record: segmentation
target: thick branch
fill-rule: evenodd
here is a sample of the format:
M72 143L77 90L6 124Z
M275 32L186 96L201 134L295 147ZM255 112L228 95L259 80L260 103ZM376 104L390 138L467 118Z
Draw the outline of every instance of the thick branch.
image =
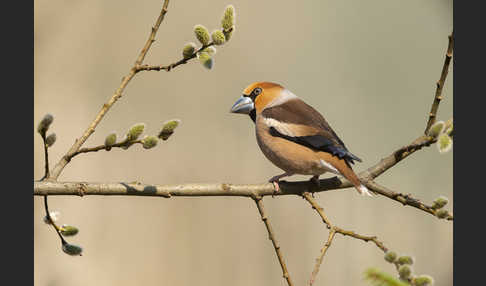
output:
M429 117L424 134L427 134L430 128L435 122L439 104L442 98L442 91L448 72L450 62L452 57L454 41L453 36L453 32L448 38L448 46L440 78L437 84L436 91L429 115Z
M76 140L74 144L55 166L47 180L57 180L57 179L64 168L69 162L72 157L81 147L89 137L94 132L96 127L116 101L121 97L124 90L130 81L138 71L137 66L141 64L154 40L156 32L157 32L162 21L167 11L169 0L165 0L160 14L143 49L140 53L135 64L131 69L128 75L124 77L121 84L107 103L105 103L94 120L85 131L81 137Z
M254 197L254 199L262 219L267 229L269 235L269 239L271 240L281 266L283 274L283 276L286 280L289 286L293 286L293 284L291 278L289 274L279 245L271 226L267 216L265 215L263 202L261 197Z

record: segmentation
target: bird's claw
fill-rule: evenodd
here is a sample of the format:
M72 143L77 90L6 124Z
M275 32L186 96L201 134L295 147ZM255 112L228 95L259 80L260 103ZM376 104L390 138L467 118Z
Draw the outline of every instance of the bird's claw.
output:
M280 188L278 182L278 180L274 181L271 181L274 187L274 190L272 194L272 198L274 198L275 195L280 192Z
M319 176L314 176L309 180L312 184L311 187L309 189L313 198L315 197L315 192L319 189L320 185Z

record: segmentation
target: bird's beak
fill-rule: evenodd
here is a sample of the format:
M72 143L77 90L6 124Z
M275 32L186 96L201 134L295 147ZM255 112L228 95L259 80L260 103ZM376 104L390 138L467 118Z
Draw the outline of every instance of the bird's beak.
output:
M234 104L231 109L230 112L233 113L238 113L249 114L254 108L254 104L252 100L249 97L241 96Z

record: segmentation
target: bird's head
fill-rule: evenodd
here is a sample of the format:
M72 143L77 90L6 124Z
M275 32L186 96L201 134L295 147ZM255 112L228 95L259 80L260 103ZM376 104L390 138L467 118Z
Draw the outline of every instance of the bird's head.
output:
M265 108L271 106L278 101L278 99L285 95L285 88L280 85L276 83L266 82L255 82L246 87L243 91L243 95L235 102L230 111L231 113L235 113L248 114L254 122L257 113L261 113Z

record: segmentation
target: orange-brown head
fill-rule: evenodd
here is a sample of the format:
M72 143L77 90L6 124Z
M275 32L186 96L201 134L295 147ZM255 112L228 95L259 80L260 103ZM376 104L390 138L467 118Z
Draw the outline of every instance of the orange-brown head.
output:
M283 92L285 88L279 84L270 82L254 82L248 86L243 90L243 94L235 103L229 112L238 113L249 114L252 119L255 120L255 116L263 111L267 107L277 100L277 99L286 94Z

